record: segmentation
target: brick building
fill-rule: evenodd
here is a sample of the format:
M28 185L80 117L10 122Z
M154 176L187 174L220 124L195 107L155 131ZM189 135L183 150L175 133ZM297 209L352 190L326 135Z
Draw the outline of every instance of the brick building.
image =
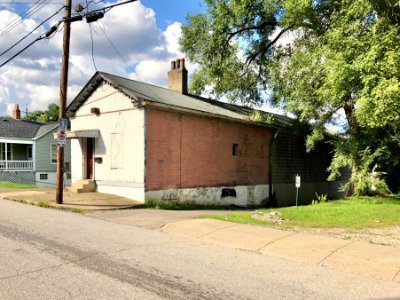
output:
M294 175L299 174L304 176L300 196L302 202L310 201L315 193L328 193L331 198L338 197L337 191L338 183L326 183L326 171L330 158L328 148L324 145L315 153L305 154L304 138L291 131L291 119L274 114L274 122L269 125L252 121L255 110L248 108L194 96L187 93L187 74L183 59L172 62L168 77L168 89L100 72L95 74L69 106L68 111L71 122L71 131L67 136L72 139L72 182L82 190L86 184L100 192L112 193L141 201L148 199L209 204L232 204L247 206L267 204L275 195L279 205L292 205L294 198Z

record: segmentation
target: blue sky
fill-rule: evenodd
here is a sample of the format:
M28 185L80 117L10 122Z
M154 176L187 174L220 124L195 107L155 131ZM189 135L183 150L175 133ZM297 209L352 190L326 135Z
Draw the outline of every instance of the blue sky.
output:
M172 59L185 56L179 51L178 43L181 25L186 22L186 18L189 13L201 12L204 8L199 0L172 0L168 1L154 0L143 0L114 8L105 14L104 18L89 25L85 21L72 23L68 98L70 102L95 72L99 70L162 86L166 85L167 72ZM31 110L45 109L49 103L58 103L60 67L62 44L62 28L59 32L49 40L40 41L6 65L0 68L0 116L7 114L7 108L17 102L23 110ZM29 17L22 18L18 15L35 6L16 6L3 4L13 0L0 0L0 53L15 43L62 6L63 1L51 0L52 5L46 4ZM0 56L0 64L61 19L64 13L60 13L7 54ZM106 1L96 5L90 4L90 8L110 5L116 1ZM10 32L6 32L11 22L17 23ZM72 0L74 4L81 3L85 6L85 1ZM188 62L189 73L195 67ZM34 3L38 0L19 0L19 2L28 1Z
M186 17L188 13L192 13L191 14L203 11L204 7L200 0L172 0L168 1L152 0L143 0L142 3L147 6L153 8L156 13L157 17L157 24L161 29L165 30L167 26L174 22L186 23Z

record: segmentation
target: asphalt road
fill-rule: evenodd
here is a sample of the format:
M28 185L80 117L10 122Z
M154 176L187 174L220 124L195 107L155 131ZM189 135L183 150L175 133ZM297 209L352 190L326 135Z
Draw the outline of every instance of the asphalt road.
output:
M0 204L0 299L383 299L400 299L400 287L398 283L381 281L287 260L176 237L157 231L91 218L78 214L30 206L2 200Z

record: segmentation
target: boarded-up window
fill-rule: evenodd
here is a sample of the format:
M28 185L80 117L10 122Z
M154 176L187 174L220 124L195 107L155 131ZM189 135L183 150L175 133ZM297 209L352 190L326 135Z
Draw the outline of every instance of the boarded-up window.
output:
M123 140L123 133L112 133L111 136L111 168L114 169L119 169L123 168L124 160L124 151L122 142Z

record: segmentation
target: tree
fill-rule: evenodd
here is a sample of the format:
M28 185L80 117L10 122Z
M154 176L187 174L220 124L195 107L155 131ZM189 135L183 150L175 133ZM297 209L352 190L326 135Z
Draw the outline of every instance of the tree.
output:
M59 117L59 106L56 104L49 104L47 110L40 111L40 110L29 113L22 119L27 120L29 120L46 123L49 122L57 122Z
M191 91L199 95L206 87L211 87L215 96L226 96L232 101L240 101L246 104L255 105L265 102L283 106L300 120L312 124L312 132L307 139L307 148L311 151L317 142L323 139L325 126L336 121L338 114L343 114L346 122L344 138L336 141L334 158L330 170L332 179L339 174L340 167L351 167L353 172L350 190L359 193L366 193L371 186L365 183L366 175L378 166L383 170L389 160L392 166L399 163L398 149L400 122L400 51L400 37L399 33L400 8L397 0L229 0L205 0L207 12L189 17L188 24L182 27L181 47L190 60L201 65L199 70L192 78ZM281 41L289 32L291 37L286 45ZM265 90L271 90L271 97L267 97Z

